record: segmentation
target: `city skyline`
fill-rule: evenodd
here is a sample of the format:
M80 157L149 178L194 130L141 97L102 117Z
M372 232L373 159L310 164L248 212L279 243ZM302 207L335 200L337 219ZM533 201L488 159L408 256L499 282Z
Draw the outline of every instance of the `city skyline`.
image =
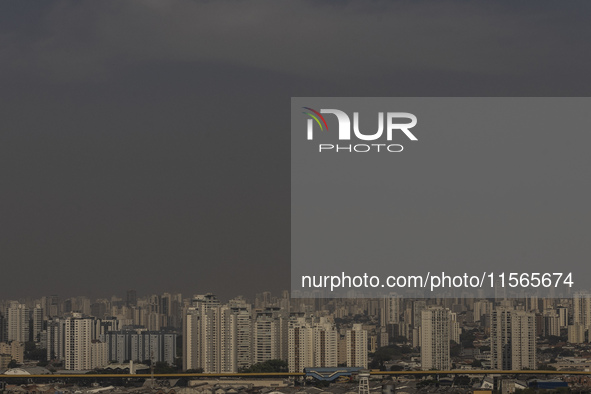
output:
M198 379L219 376L233 376L237 384L247 383L251 373L258 374L255 386L279 383L271 380L280 378L282 388L291 392L302 386L323 386L329 392L338 392L360 378L366 369L375 374L399 373L396 382L407 379L419 393L422 386L453 384L444 376L403 376L433 371L454 376L453 381L465 390L486 389L507 385L524 388L538 383L541 376L556 372L556 379L543 383L575 390L591 388L591 380L584 376L591 367L591 292L575 293L572 298L545 298L533 296L518 298L445 298L435 299L407 298L395 293L379 298L291 298L288 290L277 294L261 291L251 302L240 296L224 301L211 294L194 294L187 296L177 293L144 295L131 288L124 295L94 300L84 296L61 299L52 295L25 302L0 300L0 374L8 384L11 375L34 374L47 383L71 374L78 376L99 376L94 386L108 384L100 375L114 372L143 379L151 374L203 374L189 378L196 385L209 384ZM536 376L527 381L511 376L515 371ZM382 384L395 382L383 375Z
M591 393L591 284L585 270L591 255L589 202L591 70L591 2L514 2L338 0L166 0L50 0L40 3L16 0L0 2L0 393L309 394L508 393L548 389Z
M38 352L31 353L31 343L39 351L44 350L47 363L53 368L60 365L67 370L88 370L105 367L110 363L143 362L150 353L156 360L183 370L202 370L206 373L230 373L249 369L253 364L282 359L291 373L311 367L328 368L340 366L384 369L385 362L412 370L454 370L458 369L533 370L543 367L563 368L588 362L589 332L591 325L591 293L578 293L572 298L555 299L534 297L515 299L422 299L404 298L394 293L378 299L292 299L287 291L277 294L262 291L251 303L240 296L224 302L212 294L198 294L187 297L172 292L159 295L139 296L135 290L128 290L124 296L91 301L87 296L61 300L54 296L44 297L33 305L14 301L0 300L0 341L4 354L21 363L40 358ZM389 355L388 351L403 352Z

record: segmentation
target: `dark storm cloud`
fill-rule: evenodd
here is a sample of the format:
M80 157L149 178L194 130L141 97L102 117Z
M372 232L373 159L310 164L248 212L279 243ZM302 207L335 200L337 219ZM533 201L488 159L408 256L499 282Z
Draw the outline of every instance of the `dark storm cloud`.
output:
M538 68L564 67L566 59L590 60L587 49L589 29L580 30L587 22L583 12L572 5L538 2L520 8L509 2L459 2L443 1L396 2L384 1L367 2L257 1L174 1L81 2L59 2L37 19L38 24L21 26L25 33L11 30L3 34L3 42L12 43L10 62L16 66L35 69L70 80L75 77L109 72L127 65L164 60L171 62L219 62L317 78L352 78L371 73L388 73L410 69L462 72L496 75L524 75ZM572 61L568 67L584 67Z
M0 254L3 280L0 297L37 296L49 293L107 295L133 287L142 292L178 290L188 294L212 290L224 296L268 290L278 291L289 286L289 97L296 96L588 95L591 85L587 75L590 64L587 3L532 2L527 5L501 2L228 1L123 1L49 2L39 6L26 2L4 2L0 14L0 100L3 122L0 131L1 199Z

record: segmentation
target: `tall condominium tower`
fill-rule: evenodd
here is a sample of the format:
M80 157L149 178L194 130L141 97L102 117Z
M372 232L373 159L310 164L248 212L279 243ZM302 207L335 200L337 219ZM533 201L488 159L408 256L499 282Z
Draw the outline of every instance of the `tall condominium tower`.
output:
M384 297L382 301L381 312L381 325L385 326L389 324L400 324L401 305L402 297L395 293L390 293L389 295Z
M362 328L362 324L354 324L352 329L346 331L346 352L347 356L346 358L348 367L360 367L366 369L368 366L368 340L367 331Z
M64 330L63 336L64 340L64 365L66 370L87 370L95 368L98 365L93 365L92 350L92 342L97 338L98 327L100 327L100 320L92 318L84 317L80 314L75 313L73 317L65 319L63 328Z
M25 343L25 342L29 341L29 310L25 304L21 304L18 302L14 301L9 303L7 310L7 340Z
M446 370L450 369L450 346L452 318L449 310L439 306L433 306L422 310L421 315L421 361L423 370Z
M591 294L578 292L574 295L573 300L573 323L578 323L583 325L585 329L591 328Z
M315 321L311 318L307 318L301 317L289 322L288 335L288 366L290 372L302 372L304 368L311 367L336 367L338 364L338 334L334 325L325 318Z
M535 341L536 333L536 328L535 313L522 311L518 311L507 308L501 307L493 311L491 321L491 365L493 369L511 370L536 369L536 345Z
M252 364L252 354L251 339L252 321L249 307L234 300L227 305L222 305L213 294L194 296L191 307L187 308L183 328L183 369L202 369L207 373L214 373L235 372Z

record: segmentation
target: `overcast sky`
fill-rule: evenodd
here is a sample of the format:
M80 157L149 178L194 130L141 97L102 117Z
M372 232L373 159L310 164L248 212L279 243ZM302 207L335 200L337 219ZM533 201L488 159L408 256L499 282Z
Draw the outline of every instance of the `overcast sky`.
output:
M269 290L275 292L289 288L290 228L289 108L291 96L589 96L591 92L590 2L378 1L145 1L69 1L27 2L14 0L0 3L0 204L0 298L37 297L48 294L106 296L134 288L139 295L174 290L187 295L212 291L224 298Z

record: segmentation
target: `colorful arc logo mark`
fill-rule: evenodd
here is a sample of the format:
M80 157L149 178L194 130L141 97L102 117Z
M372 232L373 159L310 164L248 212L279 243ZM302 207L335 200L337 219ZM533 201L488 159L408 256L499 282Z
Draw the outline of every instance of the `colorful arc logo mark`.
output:
M323 116L317 111L311 108L307 107L302 107L314 113L306 112L301 112L303 113L307 115L308 115L315 120L322 130L324 130L323 126L319 119L321 119L325 126L327 131L328 131L328 127L326 122Z

